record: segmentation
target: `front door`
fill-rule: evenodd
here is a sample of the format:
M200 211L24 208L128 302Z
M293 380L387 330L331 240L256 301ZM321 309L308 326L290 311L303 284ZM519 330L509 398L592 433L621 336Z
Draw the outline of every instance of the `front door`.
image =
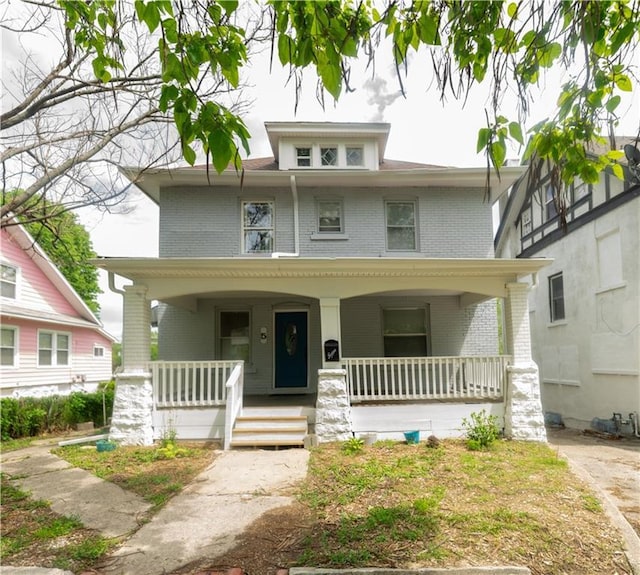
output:
M307 311L275 312L275 389L300 388L307 388L308 366L308 348Z

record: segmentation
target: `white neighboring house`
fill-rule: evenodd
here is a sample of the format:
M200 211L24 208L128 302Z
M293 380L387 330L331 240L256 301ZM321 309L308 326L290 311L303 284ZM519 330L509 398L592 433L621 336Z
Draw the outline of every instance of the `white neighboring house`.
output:
M529 304L534 359L539 365L543 408L551 420L562 421L566 426L580 428L598 427L598 420L616 420L620 432L638 434L638 416L640 408L640 173L634 160L640 157L635 140L618 139L619 144L625 145L629 161L624 167L625 181L605 171L596 185L588 185L578 182L572 186L567 198L566 229L562 227L547 174L535 189L528 188L526 178L519 180L500 204L500 224L495 240L496 256L507 258L551 258L553 263L532 277Z
M217 175L205 166L158 169L126 168L122 170L159 208L159 258L102 258L95 265L131 281L124 289L123 370L119 375L110 436L126 443L150 443L172 425L180 438L223 439L226 445L301 445L306 434L325 442L370 433L381 435L417 431L442 437L461 435L461 419L484 409L497 417L510 437L546 440L538 390L537 369L531 361L526 286L518 280L548 264L539 260L501 260L494 258L491 202L486 200L487 171L483 168L455 168L390 160L384 156L390 125L381 123L266 122L273 157L245 160L242 177L231 169ZM506 166L500 180L490 173L491 199L497 198L525 169ZM158 301L159 361L148 361L152 301ZM496 300L505 303L505 353L500 354Z
M15 224L0 229L0 263L1 267L0 296L1 337L0 348L0 397L33 397L68 394L73 391L94 391L99 383L112 379L112 344L116 339L105 331L100 322L36 242L22 226Z

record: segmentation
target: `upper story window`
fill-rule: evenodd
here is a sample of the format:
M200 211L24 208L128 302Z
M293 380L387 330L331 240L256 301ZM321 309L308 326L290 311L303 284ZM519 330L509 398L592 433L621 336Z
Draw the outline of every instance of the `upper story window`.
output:
M364 166L364 155L362 147L352 147L346 146L346 162L347 166Z
M38 336L38 366L70 366L70 334L51 331L39 331Z
M243 222L242 220L243 234L243 253L269 253L273 251L274 241L274 209L273 202L264 201L262 202L243 202L242 205Z
M524 208L521 214L521 236L526 236L532 232L532 212L531 205L529 205L525 208Z
M339 233L343 232L343 219L342 215L343 209L343 205L341 200L318 200L318 233Z
M427 334L427 314L425 308L392 308L383 310L383 323L384 357L423 357L428 355Z
M548 185L545 190L545 221L555 218L558 214L556 202L554 196L554 189L552 185Z
M338 149L335 147L321 147L320 150L321 166L338 166Z
M0 295L7 298L16 299L17 287L17 268L7 264L1 264L0 285Z
M310 167L312 164L311 155L312 151L310 147L297 147L296 150L296 159L298 167Z
M17 335L18 333L17 328L11 327L2 327L0 331L0 366L16 366L17 351L18 339Z
M248 363L250 359L250 313L247 311L221 311L219 318L219 339L220 359L227 360L243 360Z
M105 356L105 348L102 346L95 345L93 349L93 356L96 358L101 358Z
M559 321L565 319L565 308L563 282L563 277L562 272L548 277L549 285L550 321L552 322Z
M386 223L387 249L391 251L416 251L416 231L415 202L411 201L388 201L386 204Z

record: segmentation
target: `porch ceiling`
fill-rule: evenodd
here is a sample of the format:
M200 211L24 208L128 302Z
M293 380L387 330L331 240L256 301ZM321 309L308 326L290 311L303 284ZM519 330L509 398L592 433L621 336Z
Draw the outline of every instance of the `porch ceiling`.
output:
M92 261L97 267L131 280L134 284L146 287L148 299L165 301L174 298L191 298L203 294L235 294L239 292L266 295L271 293L296 295L314 298L345 298L385 293L455 294L462 295L473 294L481 297L506 297L506 284L517 281L523 277L537 272L552 261L548 259L438 259L416 258L292 258L101 258Z

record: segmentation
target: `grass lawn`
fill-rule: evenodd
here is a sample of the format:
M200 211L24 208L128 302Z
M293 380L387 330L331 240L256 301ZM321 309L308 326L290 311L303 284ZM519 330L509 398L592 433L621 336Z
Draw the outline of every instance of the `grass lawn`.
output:
M19 489L7 475L3 473L0 494L0 511L2 518L0 525L0 564L16 566L34 566L65 569L77 573L92 569L98 569L109 551L118 541L107 539L96 532L85 528L78 518L60 516L51 510L48 502L31 498L30 494ZM98 452L95 446L69 446L52 449L53 453L77 467L85 469L106 480L110 481L138 494L154 505L150 513L155 512L212 462L214 452L211 445L198 444L185 446L119 447L113 451Z

